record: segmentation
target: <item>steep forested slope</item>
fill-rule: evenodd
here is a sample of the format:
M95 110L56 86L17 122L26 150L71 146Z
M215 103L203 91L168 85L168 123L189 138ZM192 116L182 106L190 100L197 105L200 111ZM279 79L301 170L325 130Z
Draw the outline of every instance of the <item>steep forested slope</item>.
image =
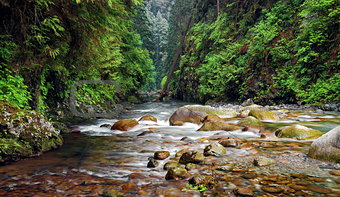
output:
M142 5L143 0L108 0L100 1L78 0L37 0L33 1L19 0L15 1L3 0L0 4L0 93L0 100L7 100L20 107L26 107L30 106L36 109L43 110L49 107L56 107L58 103L64 102L69 95L70 86L77 80L114 80L120 84L120 91L117 95L114 86L102 85L84 85L80 87L77 96L80 101L91 104L104 102L108 100L114 102L132 94L147 83L153 70L152 61L147 50L141 48L142 43L139 35L135 33L132 20L137 5Z
M233 0L207 1L197 0L190 14L194 21L191 29L185 35L185 41L176 73L176 77L173 79L172 88L177 98L187 100L204 102L212 99L218 101L242 100L248 98L254 98L257 102L268 103L296 102L313 103L340 102L339 48L340 44L339 27L339 17L340 13L338 1L332 0L288 0L284 1L258 0L237 1ZM173 13L179 18L189 14L184 12ZM179 24L181 20L173 23ZM176 0L175 5L180 2Z

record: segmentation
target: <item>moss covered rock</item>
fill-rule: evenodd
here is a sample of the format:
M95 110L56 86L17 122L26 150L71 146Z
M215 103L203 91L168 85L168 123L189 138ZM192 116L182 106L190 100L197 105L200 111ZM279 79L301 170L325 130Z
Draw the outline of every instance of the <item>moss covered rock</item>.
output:
M275 131L275 135L280 138L295 138L301 140L312 139L317 138L323 135L324 134L320 131L313 129L300 125L291 125L293 126L288 126L280 128L279 129Z
M184 164L191 163L198 164L204 161L205 157L204 157L203 153L196 151L187 151L189 152L184 152L180 158L179 163Z
M214 131L219 130L230 131L237 130L241 127L232 124L220 121L212 121L208 122L205 122L200 129L197 130L200 131Z
M249 113L249 116L252 116L258 119L259 120L278 120L281 118L274 112L268 111L260 109L251 109Z
M205 147L204 151L204 155L207 156L219 156L225 154L226 154L226 148L222 145L218 143L213 143L215 144L211 144Z
M186 169L182 167L173 167L175 168L170 168L167 173L165 177L166 180L175 180L188 178L190 175Z
M263 122L262 122L254 117L253 116L249 116L249 117L243 119L239 121L237 125L247 127L262 127L264 126Z
M46 121L44 117L40 114L34 111L25 110L19 109L5 102L0 102L0 151L1 161L5 162L8 161L14 161L25 157L29 157L37 154L43 152L53 149L57 148L62 145L63 141L59 131L56 130L50 122Z
M333 161L339 163L340 163L340 126L338 126L314 141L311 146L309 150L308 156L317 159L328 161Z

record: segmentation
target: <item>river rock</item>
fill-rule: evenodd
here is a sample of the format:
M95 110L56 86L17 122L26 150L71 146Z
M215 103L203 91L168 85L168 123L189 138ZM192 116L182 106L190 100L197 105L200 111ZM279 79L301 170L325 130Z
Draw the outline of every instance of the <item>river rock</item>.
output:
M156 159L163 160L169 157L170 156L170 152L166 151L158 151L154 153L154 158Z
M127 131L131 129L140 123L137 122L139 121L127 119L122 119L124 120L120 120L115 123L111 128L111 130L114 130Z
M60 136L60 131L56 130L51 123L44 118L44 116L34 111L24 110L18 108L11 105L4 101L0 101L0 162L13 161L26 157L28 157L60 147L64 143L61 134Z
M149 161L147 165L148 168L154 168L158 166L159 164L159 162L153 158L149 158Z
M204 151L204 155L207 156L219 156L225 154L226 154L226 148L220 144L219 143L216 143L209 145L205 147Z
M208 115L204 118L203 122L205 122L203 123L208 122L223 121L224 121L224 119L219 117L220 116L214 115Z
M267 166L271 165L276 164L276 161L273 159L268 158L264 157L257 157L259 158L255 158L253 161L253 163L255 166L264 167L262 166Z
M197 130L200 131L213 131L220 130L229 131L238 130L240 127L237 126L232 124L220 121L212 121L210 122L205 122L200 129Z
M340 163L340 126L338 126L314 141L311 145L308 155L310 157L317 159L329 161L333 161L339 163Z
M213 107L206 105L208 106L198 105L187 105L186 108L193 111L196 111L205 113L209 115L216 115L222 118L234 118L238 116L237 112L233 109L225 107Z
M150 121L157 122L157 118L153 117L155 116L147 115L145 115L138 120L140 121Z
M247 140L234 137L227 137L229 138L219 142L222 146L227 147L238 147L243 143L247 141Z
M173 167L175 168L170 168L167 173L165 177L166 180L175 180L188 178L190 175L185 168L181 167Z
M261 188L264 192L273 193L279 193L283 192L283 189L278 187L270 186L262 186Z
M184 148L186 149L182 149L177 152L176 151L175 157L179 158L180 157L186 152L189 152L191 150L188 148Z
M101 129L103 127L110 128L113 126L110 124L104 124L100 125Z
M240 112L239 117L241 118L245 118L249 116L250 110L249 109L245 109L241 111Z
M169 170L171 168L180 167L180 164L178 162L172 161L170 161L166 163L165 164L163 167L164 170Z
M205 157L204 157L203 153L196 151L187 151L189 152L184 152L180 158L179 163L185 164L190 163L198 164L204 161Z
M274 112L264 110L260 109L251 109L249 113L249 116L252 116L258 119L259 120L278 120L280 119L278 115Z
M323 133L317 130L313 129L300 125L291 125L293 126L288 126L280 128L279 129L275 131L275 135L280 138L295 138L301 140L311 139L320 137Z
M264 126L263 122L262 122L254 117L252 116L250 116L241 120L237 123L238 126L251 127L253 127L260 128Z
M189 171L195 168L196 168L197 165L193 163L188 163L185 165L185 169L187 169Z
M239 196L254 196L254 189L250 187L238 187L234 189L234 193Z
M329 171L330 174L336 176L340 176L340 170L333 170Z
M249 98L250 99L245 100L241 105L243 107L250 106L254 104L253 100Z
M204 186L211 189L212 188L218 184L218 180L212 176L208 176L200 175L199 176L195 176L190 179L189 178L189 183L193 185L197 185Z
M207 114L203 112L193 111L186 108L179 108L173 113L169 120L171 126L179 126L186 122L197 124L200 124L204 119L207 115Z

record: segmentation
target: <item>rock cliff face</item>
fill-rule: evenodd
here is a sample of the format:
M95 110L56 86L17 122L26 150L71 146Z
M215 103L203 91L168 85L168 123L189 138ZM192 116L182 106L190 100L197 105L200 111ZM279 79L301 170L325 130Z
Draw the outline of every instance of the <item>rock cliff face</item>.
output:
M53 149L57 148L62 145L63 141L59 131L56 130L51 123L46 120L42 115L34 111L22 110L12 106L4 102L0 102L0 163L10 161L14 161L26 157L30 157L47 151Z

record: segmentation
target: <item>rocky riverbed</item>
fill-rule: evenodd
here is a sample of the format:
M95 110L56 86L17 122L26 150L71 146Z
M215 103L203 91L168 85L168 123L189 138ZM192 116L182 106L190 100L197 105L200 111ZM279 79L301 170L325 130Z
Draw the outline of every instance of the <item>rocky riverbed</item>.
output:
M178 108L182 107L184 103L146 103L126 112L119 119L100 119L80 125L76 125L71 129L80 130L80 133L64 134L65 144L58 150L49 152L40 157L24 160L5 166L0 166L0 195L7 196L160 196L340 196L340 165L334 162L320 161L307 156L311 143L316 139L304 139L300 136L289 138L279 138L274 134L278 129L286 126L299 125L325 133L339 125L340 113L332 112L301 109L294 110L272 109L271 120L252 112L258 121L254 125L240 124L246 117L240 117L243 110L235 111L237 115L224 111L216 116L204 117L199 116L199 122L191 123L198 119L188 118L189 121L182 121L171 117ZM203 125L209 122L221 121L229 125L216 130L198 131ZM121 119L130 120L126 124L134 123L132 127L124 127L127 131L115 130L120 126L124 125ZM157 122L151 118L142 118L145 114L157 118ZM230 125L236 126L230 129Z

